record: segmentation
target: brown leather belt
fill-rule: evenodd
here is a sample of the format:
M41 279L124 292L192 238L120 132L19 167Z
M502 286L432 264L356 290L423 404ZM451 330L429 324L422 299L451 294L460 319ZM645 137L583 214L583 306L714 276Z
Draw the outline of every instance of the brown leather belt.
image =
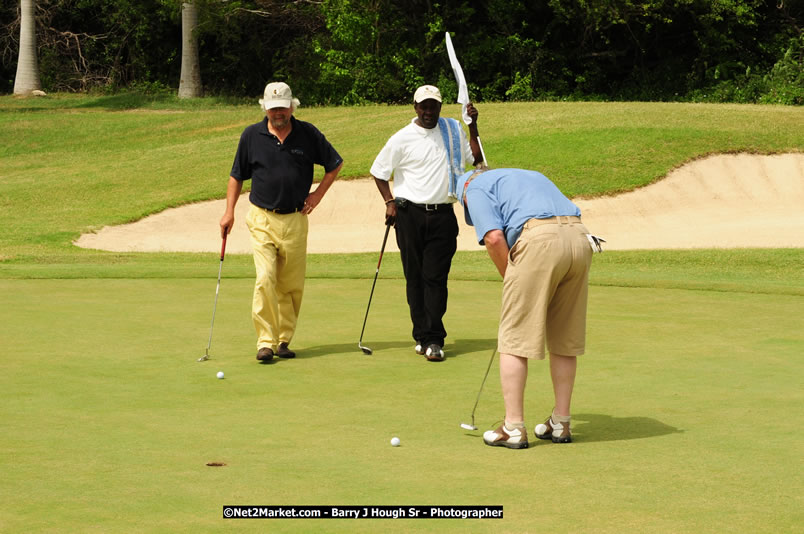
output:
M581 218L577 216L555 216L553 217L540 219L536 218L529 219L524 225L523 228L525 229L540 225L549 224L573 224L581 222Z

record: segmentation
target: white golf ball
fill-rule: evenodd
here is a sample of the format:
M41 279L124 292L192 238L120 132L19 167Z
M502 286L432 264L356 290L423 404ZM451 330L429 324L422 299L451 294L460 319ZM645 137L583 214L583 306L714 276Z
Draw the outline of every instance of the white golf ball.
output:
M217 376L218 379L223 379L224 377L224 373L223 371L219 371L216 376Z
M393 437L390 441L391 445L395 447L398 447L400 444L400 439L397 437Z

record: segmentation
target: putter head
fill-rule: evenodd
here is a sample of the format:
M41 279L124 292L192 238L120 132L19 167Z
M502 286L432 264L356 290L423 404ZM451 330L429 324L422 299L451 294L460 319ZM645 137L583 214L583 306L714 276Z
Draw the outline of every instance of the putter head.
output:
M358 345L359 347L365 355L372 355L373 351L370 348L362 346L363 345L359 343Z
M477 430L477 427L472 424L472 425L465 423L461 423L460 427L466 430L471 430L469 431Z
M199 362L205 361L209 359L210 357L207 351L204 353L206 354L196 360Z

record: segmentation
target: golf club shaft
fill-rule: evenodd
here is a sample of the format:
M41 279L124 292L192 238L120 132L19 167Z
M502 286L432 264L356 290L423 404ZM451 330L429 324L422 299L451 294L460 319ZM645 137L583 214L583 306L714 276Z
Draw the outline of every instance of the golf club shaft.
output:
M472 426L474 426L474 419L475 411L477 406L484 386L490 370L494 357L496 353L496 346L495 346L488 365L483 379L480 386L476 400L472 412L471 416L472 420Z
M221 279L223 261L224 261L226 242L226 234L223 235L222 242L219 269L217 280L213 311L209 337L207 350L207 354L211 346L211 342L213 330L216 311Z
M359 343L361 346L363 336L365 329L368 315L373 294L377 280L387 240L391 225L386 225L386 229L382 244L374 279L371 290L366 312L361 332Z

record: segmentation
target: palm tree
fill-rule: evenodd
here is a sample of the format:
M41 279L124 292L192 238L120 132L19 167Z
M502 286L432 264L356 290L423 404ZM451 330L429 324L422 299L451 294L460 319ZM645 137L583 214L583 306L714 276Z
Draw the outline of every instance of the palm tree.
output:
M15 82L13 92L19 95L29 95L32 91L42 89L39 75L36 45L35 20L34 14L35 0L21 0L20 42Z
M182 2L182 53L180 81L178 94L179 98L193 98L202 96L202 89L197 31L198 23L198 8L193 1Z

